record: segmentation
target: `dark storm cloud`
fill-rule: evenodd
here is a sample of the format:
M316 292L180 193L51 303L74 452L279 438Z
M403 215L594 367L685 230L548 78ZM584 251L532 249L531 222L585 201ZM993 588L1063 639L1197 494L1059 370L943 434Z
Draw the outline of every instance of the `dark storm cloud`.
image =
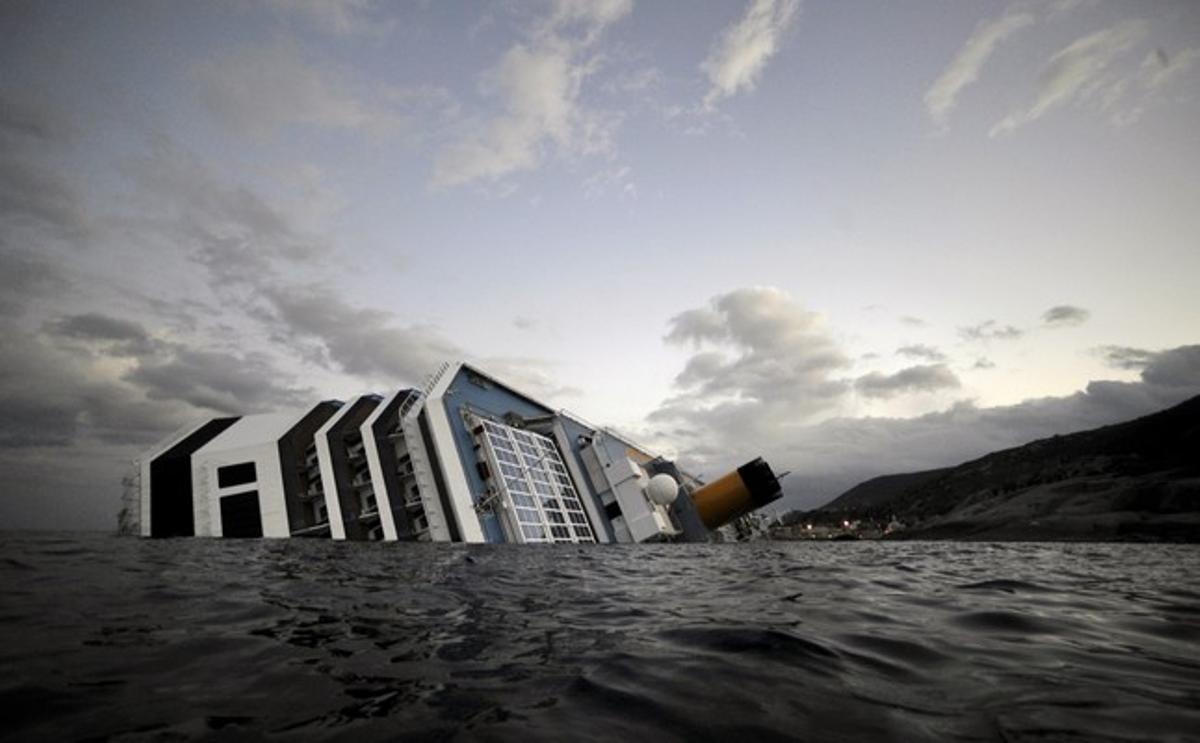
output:
M59 316L43 323L39 334L21 326L13 319L0 320L0 338L5 352L0 357L0 448L14 448L75 446L79 450L100 445L145 445L186 422L225 412L252 410L306 399L312 391L295 389L263 357L191 349L183 343L158 339L140 323L93 311ZM57 297L68 283L57 265L26 254L0 252L0 286L17 306Z
M1089 319L1091 312L1084 308L1070 305L1059 305L1050 308L1043 313L1042 318L1044 324L1051 327L1061 327L1081 325Z
M117 356L133 356L138 357L153 353L157 346L155 341L140 324L95 312L64 316L45 324L46 332L59 337L89 343L101 344L109 354Z
M1156 353L1142 371L1141 377L1146 383L1163 390L1175 389L1189 390L1195 387L1200 376L1200 345L1189 345Z
M69 234L78 234L85 231L86 218L79 206L78 198L69 182L58 174L24 158L0 150L0 220L18 227L49 228L64 231Z
M58 264L25 251L10 249L0 235L0 316L13 317L24 313L30 301L40 296L65 290L70 285Z
M83 436L123 443L146 443L181 424L183 411L177 407L149 403L135 390L114 380L109 373L74 355L59 350L43 338L21 330L6 322L0 330L6 350L0 357L0 447L62 446L77 443Z
M66 130L48 110L0 92L0 159L0 226L8 236L13 230L32 231L37 235L58 238L77 238L86 234L88 220L76 190L58 167L53 164L52 156L66 144Z
M960 387L961 383L955 374L944 364L933 364L912 366L889 375L873 372L858 378L855 382L855 389L865 396L873 398L890 398L899 394L917 392L929 392Z
M935 347L923 344L913 344L899 347L895 354L907 357L921 359L933 362L939 362L947 360L945 354Z
M143 191L149 192L160 216L152 226L166 241L183 246L191 260L204 268L209 286L228 308L237 308L240 320L262 327L279 349L294 359L369 378L416 382L445 359L463 356L463 351L432 328L401 324L391 312L353 305L340 296L327 284L300 279L307 272L325 265L334 251L331 243L301 227L299 218L246 188L219 181L204 164L177 150L165 148L138 162L130 171ZM158 395L169 389L192 400L227 408L234 403L227 397L214 398L206 385L184 392L169 385L169 368L147 367L129 379L153 384ZM209 357L198 356L199 350L183 361L199 363L198 373L209 373ZM221 385L247 386L228 374ZM288 393L252 402L291 399ZM234 399L246 401L246 395L234 395ZM223 365L212 358L214 369Z
M48 324L49 329L56 334L66 337L89 340L138 341L148 340L148 336L141 324L93 312L82 314L65 316Z
M1011 325L1000 326L993 320L988 320L976 325L958 328L960 336L966 340L971 341L1011 340L1019 338L1024 335L1024 331Z
M462 350L429 326L401 326L389 312L350 305L328 288L320 285L282 285L265 289L265 296L273 308L281 332L319 342L328 364L352 374L416 382L435 368L442 361L463 356Z
M5 385L0 391L0 448L20 448L38 446L63 446L72 442L78 429L80 412L73 404L64 404L60 397L45 398L26 394L16 394Z
M60 124L61 118L53 116L45 107L14 95L10 92L0 92L0 137L6 137L37 140L45 142L62 140L66 138L68 130Z
M1142 369L1153 360L1156 352L1138 348L1113 345L1095 349L1103 358L1108 365L1120 369Z
M275 261L311 262L328 254L331 248L326 241L298 227L293 216L273 205L256 192L242 185L224 183L202 162L182 150L163 146L127 167L148 207L154 207L155 222L147 227L157 227L163 237L179 241L193 250L195 259L221 279L235 281L270 272Z
M122 376L122 380L130 383L149 400L182 401L202 410L225 414L258 412L279 406L296 406L308 401L315 394L312 390L293 388L265 354L237 354L216 350L190 347L178 342L168 342L153 338L140 324L93 312L63 317L46 324L46 331L59 338L96 343L99 351L112 357L134 357L137 364Z
M236 355L218 351L186 348L176 346L164 359L144 360L122 378L140 388L150 400L184 401L197 408L225 414L240 414L266 411L274 408L299 406L312 401L316 394L310 389L294 388L279 378L279 372L265 355L257 354Z

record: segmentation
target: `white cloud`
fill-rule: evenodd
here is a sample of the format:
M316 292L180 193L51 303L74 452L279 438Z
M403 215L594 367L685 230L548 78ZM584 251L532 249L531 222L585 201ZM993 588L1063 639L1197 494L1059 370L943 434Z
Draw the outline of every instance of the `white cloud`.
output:
M1147 54L1136 73L1120 79L1110 84L1102 93L1101 108L1110 113L1110 121L1115 126L1122 127L1136 123L1150 105L1177 81L1186 78L1185 73L1200 61L1200 47L1190 47L1170 55L1161 48L1157 48Z
M959 328L959 334L964 340L973 341L1014 340L1024 336L1024 331L1011 325L1001 326L993 320L988 320L976 325Z
M754 89L768 61L779 51L783 36L794 20L799 8L799 0L752 0L742 17L724 31L700 67L707 76L711 87L704 98L704 108L711 111L721 99Z
M910 344L898 348L895 354L912 358L921 359L932 362L942 362L946 360L946 355L937 348L924 344Z
M1001 43L1020 30L1032 25L1036 18L1029 12L1008 12L1001 16L980 22L954 58L925 94L924 101L929 115L939 127L944 127L960 93L977 80L981 69Z
M435 188L446 188L477 181L493 182L517 172L538 167L548 149L571 155L591 155L610 151L612 132L619 119L613 115L587 107L580 98L585 80L594 73L599 61L587 53L605 29L631 12L632 0L609 0L593 3L576 0L558 0L547 15L535 23L526 40L507 49L495 67L485 73L480 84L483 94L500 102L502 112L476 125L463 137L443 148L436 156L430 183Z
M1042 72L1038 92L1032 104L1025 109L1012 112L991 128L989 135L993 137L1009 133L1024 125L1036 120L1055 108L1071 102L1083 100L1119 84L1119 80L1106 80L1104 76L1110 69L1115 61L1146 37L1148 33L1148 24L1140 20L1127 20L1103 30L1078 39L1052 56Z
M1160 90L1177 78L1183 75L1195 65L1200 59L1200 47L1190 47L1171 55L1159 48L1148 54L1142 65L1141 71L1143 83L1147 90L1152 92Z
M584 194L588 199L600 198L611 193L625 199L636 199L638 194L637 186L632 177L632 168L627 165L620 165L602 169L585 179L582 184Z

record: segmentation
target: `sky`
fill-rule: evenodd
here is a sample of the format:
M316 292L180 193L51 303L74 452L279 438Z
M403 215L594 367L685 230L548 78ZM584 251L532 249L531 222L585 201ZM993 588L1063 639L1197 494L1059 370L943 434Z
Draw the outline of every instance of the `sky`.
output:
M1193 2L905 2L562 0L385 3L362 0L77 3L15 0L0 10L0 425L0 528L113 529L124 475L138 454L180 426L219 415L272 411L418 383L443 360L468 359L530 394L617 429L711 478L760 454L787 476L785 507L813 507L869 476L955 464L999 448L1147 414L1200 392L1200 6Z

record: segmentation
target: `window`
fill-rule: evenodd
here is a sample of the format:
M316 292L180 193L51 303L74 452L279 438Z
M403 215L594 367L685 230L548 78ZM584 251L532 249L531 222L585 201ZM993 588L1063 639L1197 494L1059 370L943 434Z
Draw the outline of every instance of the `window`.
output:
M219 488L226 488L256 482L256 467L254 462L243 463L219 467L217 471Z
M259 497L256 490L244 493L220 498L220 508L222 524L222 533L224 537L235 538L254 538L263 536Z
M572 484L557 448L549 437L485 420L481 439L487 454L493 464L491 481L501 492L514 518L517 541L530 542L595 542L595 537L585 515L579 496Z

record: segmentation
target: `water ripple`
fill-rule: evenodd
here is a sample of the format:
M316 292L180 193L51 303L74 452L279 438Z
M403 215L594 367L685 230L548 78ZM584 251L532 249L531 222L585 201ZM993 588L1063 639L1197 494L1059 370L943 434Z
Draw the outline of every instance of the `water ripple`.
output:
M0 574L6 603L0 609L0 707L7 711L2 737L17 739L321 739L670 740L1187 740L1200 723L1200 552L1185 546L913 543L816 543L532 548L293 541L137 540L63 534L8 534L0 538Z

